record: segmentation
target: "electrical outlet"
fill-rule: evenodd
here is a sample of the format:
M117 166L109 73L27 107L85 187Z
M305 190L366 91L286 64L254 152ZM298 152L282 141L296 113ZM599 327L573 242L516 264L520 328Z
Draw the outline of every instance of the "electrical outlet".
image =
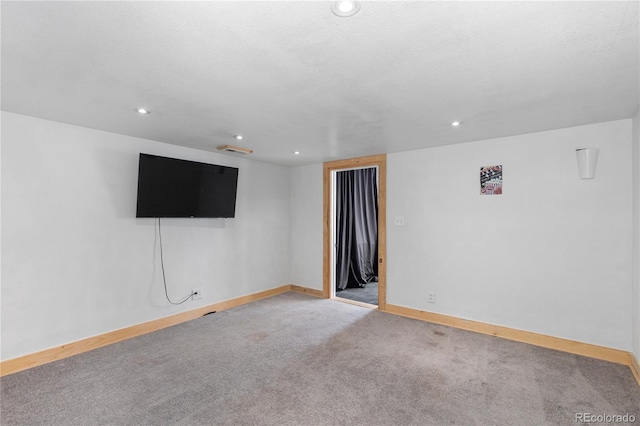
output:
M396 216L394 222L395 226L404 226L405 224L405 217L403 216Z
M202 299L202 288L192 289L192 294L191 299L193 300Z
M428 292L428 302L431 303L435 303L435 293L433 292Z

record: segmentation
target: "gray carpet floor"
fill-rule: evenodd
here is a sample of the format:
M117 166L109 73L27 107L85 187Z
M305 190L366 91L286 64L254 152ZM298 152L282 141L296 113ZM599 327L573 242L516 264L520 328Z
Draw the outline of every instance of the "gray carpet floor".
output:
M489 425L575 425L575 413L620 414L631 413L640 423L640 389L627 366L601 361L400 317L353 305L294 293L288 293L208 316L130 340L1 378L1 425Z
M374 305L378 305L378 282L371 282L367 283L365 287L351 288L347 288L341 291L336 292L336 296L342 298L358 301Z

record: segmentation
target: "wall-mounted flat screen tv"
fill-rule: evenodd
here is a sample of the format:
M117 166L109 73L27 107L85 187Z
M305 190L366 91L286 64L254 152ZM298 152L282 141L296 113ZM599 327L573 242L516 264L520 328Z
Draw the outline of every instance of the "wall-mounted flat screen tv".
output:
M228 218L235 217L235 212L238 172L237 168L176 159L140 153L139 161L137 208L136 217L158 217L189 218L193 217L212 218Z

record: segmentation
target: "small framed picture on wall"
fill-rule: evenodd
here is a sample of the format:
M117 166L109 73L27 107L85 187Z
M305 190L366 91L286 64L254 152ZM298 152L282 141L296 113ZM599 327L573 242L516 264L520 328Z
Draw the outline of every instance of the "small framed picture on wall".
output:
M480 168L480 190L481 195L502 195L503 175L503 169L502 165L495 165L493 166L485 166Z

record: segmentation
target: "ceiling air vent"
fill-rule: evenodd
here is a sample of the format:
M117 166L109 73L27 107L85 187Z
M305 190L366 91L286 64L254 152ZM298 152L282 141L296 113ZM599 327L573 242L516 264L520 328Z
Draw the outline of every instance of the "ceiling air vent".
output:
M223 145L217 147L218 150L236 153L245 154L249 154L253 153L253 150L245 148L229 145Z

